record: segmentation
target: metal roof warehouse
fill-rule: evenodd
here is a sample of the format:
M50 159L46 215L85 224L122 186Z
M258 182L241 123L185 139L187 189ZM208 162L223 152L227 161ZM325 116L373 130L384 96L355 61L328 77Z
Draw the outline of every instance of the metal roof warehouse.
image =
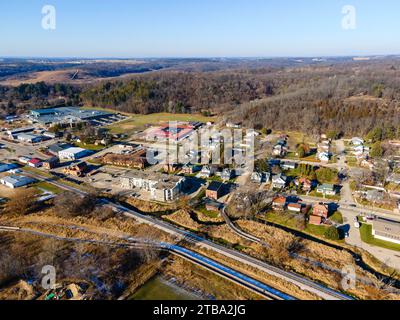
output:
M51 108L45 109L31 110L29 117L32 122L38 122L42 124L69 123L73 123L93 120L111 117L115 115L113 113L95 110L86 110L81 108L75 107L61 107L57 108Z
M23 176L7 176L0 179L0 184L1 184L13 189L25 186L35 182L35 180L31 178Z

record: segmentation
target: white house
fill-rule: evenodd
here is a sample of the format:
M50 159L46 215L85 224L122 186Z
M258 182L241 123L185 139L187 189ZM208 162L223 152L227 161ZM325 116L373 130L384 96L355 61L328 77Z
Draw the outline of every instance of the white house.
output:
M273 188L280 189L284 188L286 186L287 182L287 177L281 174L280 174L272 177L272 184Z
M204 166L203 167L200 172L199 176L201 177L208 178L215 174L216 171L214 167L210 166L206 166L208 165Z
M334 196L338 193L337 192L335 185L331 184L323 184L318 186L316 192L325 195Z
M253 172L251 176L251 180L254 182L259 183L268 183L270 179L270 173L268 172Z

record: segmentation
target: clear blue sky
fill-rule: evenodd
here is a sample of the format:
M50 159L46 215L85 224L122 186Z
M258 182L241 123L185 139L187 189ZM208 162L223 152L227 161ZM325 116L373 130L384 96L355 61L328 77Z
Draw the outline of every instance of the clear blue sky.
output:
M400 1L396 0L216 0L40 0L0 0L0 56L94 57L221 57L321 56L348 55L400 54ZM43 30L41 26L41 8L47 4L55 5L57 12L57 28L53 31ZM355 5L357 12L357 28L353 30L343 30L341 26L343 5Z

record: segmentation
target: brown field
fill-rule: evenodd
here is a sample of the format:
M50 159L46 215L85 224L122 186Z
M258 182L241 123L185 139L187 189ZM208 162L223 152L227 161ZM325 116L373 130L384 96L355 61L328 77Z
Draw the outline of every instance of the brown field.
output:
M40 82L45 82L51 84L57 83L78 84L84 84L108 80L130 77L135 74L128 74L122 75L118 77L98 78L89 75L83 71L79 71L77 79L71 79L77 70L75 69L66 69L68 70L46 71L38 72L34 72L27 74L10 77L4 80L0 81L0 85L7 86L11 86L16 87L22 84L34 84Z

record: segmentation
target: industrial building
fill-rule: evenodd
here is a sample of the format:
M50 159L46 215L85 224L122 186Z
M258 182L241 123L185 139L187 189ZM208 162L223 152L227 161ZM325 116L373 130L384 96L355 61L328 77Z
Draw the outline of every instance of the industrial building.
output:
M14 169L18 168L18 165L17 164L9 163L11 164L6 164L0 163L0 172L4 172Z
M110 124L113 122L121 120L124 117L107 112L95 110L86 110L81 108L75 107L60 107L58 108L51 108L45 109L31 110L28 119L33 123L38 123L49 126L49 125L60 124L74 125L75 124L85 122L89 122L94 125L105 125Z
M76 160L84 157L89 155L90 153L91 152L87 150L82 148L74 147L70 147L72 148L69 148L59 151L58 155L60 159L65 160Z
M13 138L18 140L22 142L31 143L33 143L32 144L41 142L43 139L43 137L41 136L29 133L20 133L15 135L14 134Z
M1 184L9 188L14 189L21 187L26 186L35 182L35 180L31 178L23 176L18 176L15 175L11 176L7 176L0 179L0 184Z

